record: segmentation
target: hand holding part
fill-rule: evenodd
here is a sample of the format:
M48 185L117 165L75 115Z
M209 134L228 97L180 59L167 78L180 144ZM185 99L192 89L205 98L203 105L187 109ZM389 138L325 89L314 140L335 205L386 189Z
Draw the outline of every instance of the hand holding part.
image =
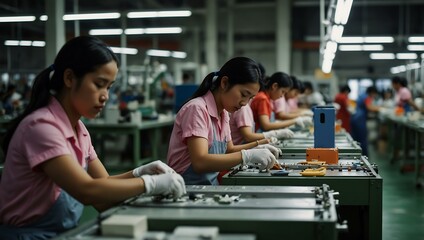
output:
M175 200L181 196L186 193L185 183L183 178L179 174L173 173L164 173L166 174L154 175L143 175L140 177L144 180L145 192L148 195L164 195L162 196L172 195Z
M282 153L281 149L280 149L269 144L262 144L264 145L260 145L254 148L255 149L268 149L275 157L276 158L280 158L278 157L282 155Z
M260 171L265 169L268 170L273 166L276 161L276 159L274 155L267 149L251 149L247 150L243 150L241 151L243 163L243 165L248 165L256 167L258 167Z
M152 175L156 174L171 173L175 173L175 171L167 165L161 161L159 160L155 160L157 161L152 162L134 169L133 172L134 177L139 177L146 174Z

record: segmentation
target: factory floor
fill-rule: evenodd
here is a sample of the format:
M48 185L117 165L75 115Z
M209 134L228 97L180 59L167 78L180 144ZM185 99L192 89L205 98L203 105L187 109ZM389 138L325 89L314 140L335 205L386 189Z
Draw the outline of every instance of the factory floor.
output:
M383 240L403 240L407 239L412 240L424 239L424 188L420 189L416 189L414 173L412 172L401 173L399 166L390 162L389 157L384 154L376 152L371 146L369 159L371 163L377 163L379 172L383 179ZM84 222L97 216L97 212L91 207L86 207L81 222Z

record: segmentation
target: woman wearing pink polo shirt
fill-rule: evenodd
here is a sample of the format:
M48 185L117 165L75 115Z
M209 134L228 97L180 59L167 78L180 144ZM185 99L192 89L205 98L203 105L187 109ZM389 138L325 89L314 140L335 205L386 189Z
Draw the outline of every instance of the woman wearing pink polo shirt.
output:
M395 96L395 100L396 106L403 108L405 113L412 111L411 106L415 111L420 111L420 108L417 106L412 98L412 95L410 91L407 87L407 81L405 78L401 78L401 77L396 76L392 78L392 86L393 88L396 92Z
M245 106L254 95L259 91L261 74L257 63L249 58L241 57L236 57L225 63L219 71L208 74L192 97L179 111L176 117L170 141L167 160L169 165L177 172L181 174L187 184L203 184L218 185L217 176L219 171L226 170L239 164L255 165L261 169L270 169L277 160L271 151L278 156L278 149L269 145L260 145L266 149L246 149L259 146L258 141L242 145L234 145L231 137L228 112L232 113Z
M103 210L129 198L143 193L152 194L172 194L177 198L185 192L184 180L170 168L161 162L155 162L116 176L109 176L93 148L88 131L80 120L82 116L91 119L96 117L104 107L109 97L108 92L116 77L118 70L118 61L111 49L95 37L76 37L67 42L59 52L53 65L43 70L36 78L33 86L31 99L28 106L7 132L2 147L6 155L4 168L0 184L0 239L47 239L76 226L83 210L83 204L94 206L97 210Z

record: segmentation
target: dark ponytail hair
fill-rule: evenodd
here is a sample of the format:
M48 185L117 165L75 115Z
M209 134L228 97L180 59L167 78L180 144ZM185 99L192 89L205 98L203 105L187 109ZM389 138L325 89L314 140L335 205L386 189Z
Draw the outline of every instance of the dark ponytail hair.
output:
M200 86L192 96L187 102L194 98L202 96L206 94L209 90L213 91L219 87L223 76L227 76L229 81L229 89L231 89L234 85L239 84L257 83L261 84L262 74L257 63L253 60L249 58L245 57L235 57L226 62L221 68L218 72L213 72L208 74L204 79Z
M281 72L276 72L269 78L265 84L264 88L266 89L270 89L273 84L276 83L278 84L279 88L291 88L293 85L293 83L289 75L285 73Z
M83 76L96 70L103 65L113 61L119 64L118 58L106 44L97 38L89 36L81 36L72 39L65 44L58 53L53 64L42 71L36 77L32 88L31 97L27 107L21 115L16 118L6 133L2 144L2 148L5 154L6 154L11 139L20 122L27 116L38 109L48 105L51 96L54 95L60 94L64 85L63 77L66 69L71 69L77 79L78 83L77 87L80 87Z

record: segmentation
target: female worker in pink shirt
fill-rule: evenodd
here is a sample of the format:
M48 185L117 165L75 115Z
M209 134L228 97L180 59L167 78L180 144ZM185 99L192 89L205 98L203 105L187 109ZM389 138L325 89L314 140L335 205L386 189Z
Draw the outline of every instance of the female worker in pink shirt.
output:
M91 119L96 117L104 107L109 97L108 92L116 77L118 70L118 60L110 48L96 38L85 36L75 38L67 42L59 52L53 65L43 70L36 78L33 86L31 99L28 106L8 131L3 142L3 150L6 155L3 173L0 184L0 239L47 239L76 226L82 213L83 204L94 206L97 210L103 210L129 198L143 193L152 194L171 194L178 197L186 191L183 179L164 163L155 162L119 175L109 176L92 146L90 136L80 118L85 117Z
M269 145L260 145L265 149L246 149L259 146L258 141L242 145L234 145L231 137L228 112L233 113L247 104L252 97L256 95L260 87L261 74L257 62L245 57L236 57L225 63L218 72L212 72L205 77L202 83L192 97L179 111L176 117L170 141L167 160L169 165L177 172L181 174L187 184L199 184L218 185L217 177L219 171L226 170L239 164L255 165L261 169L270 169L277 160L271 151L278 156L278 149Z

